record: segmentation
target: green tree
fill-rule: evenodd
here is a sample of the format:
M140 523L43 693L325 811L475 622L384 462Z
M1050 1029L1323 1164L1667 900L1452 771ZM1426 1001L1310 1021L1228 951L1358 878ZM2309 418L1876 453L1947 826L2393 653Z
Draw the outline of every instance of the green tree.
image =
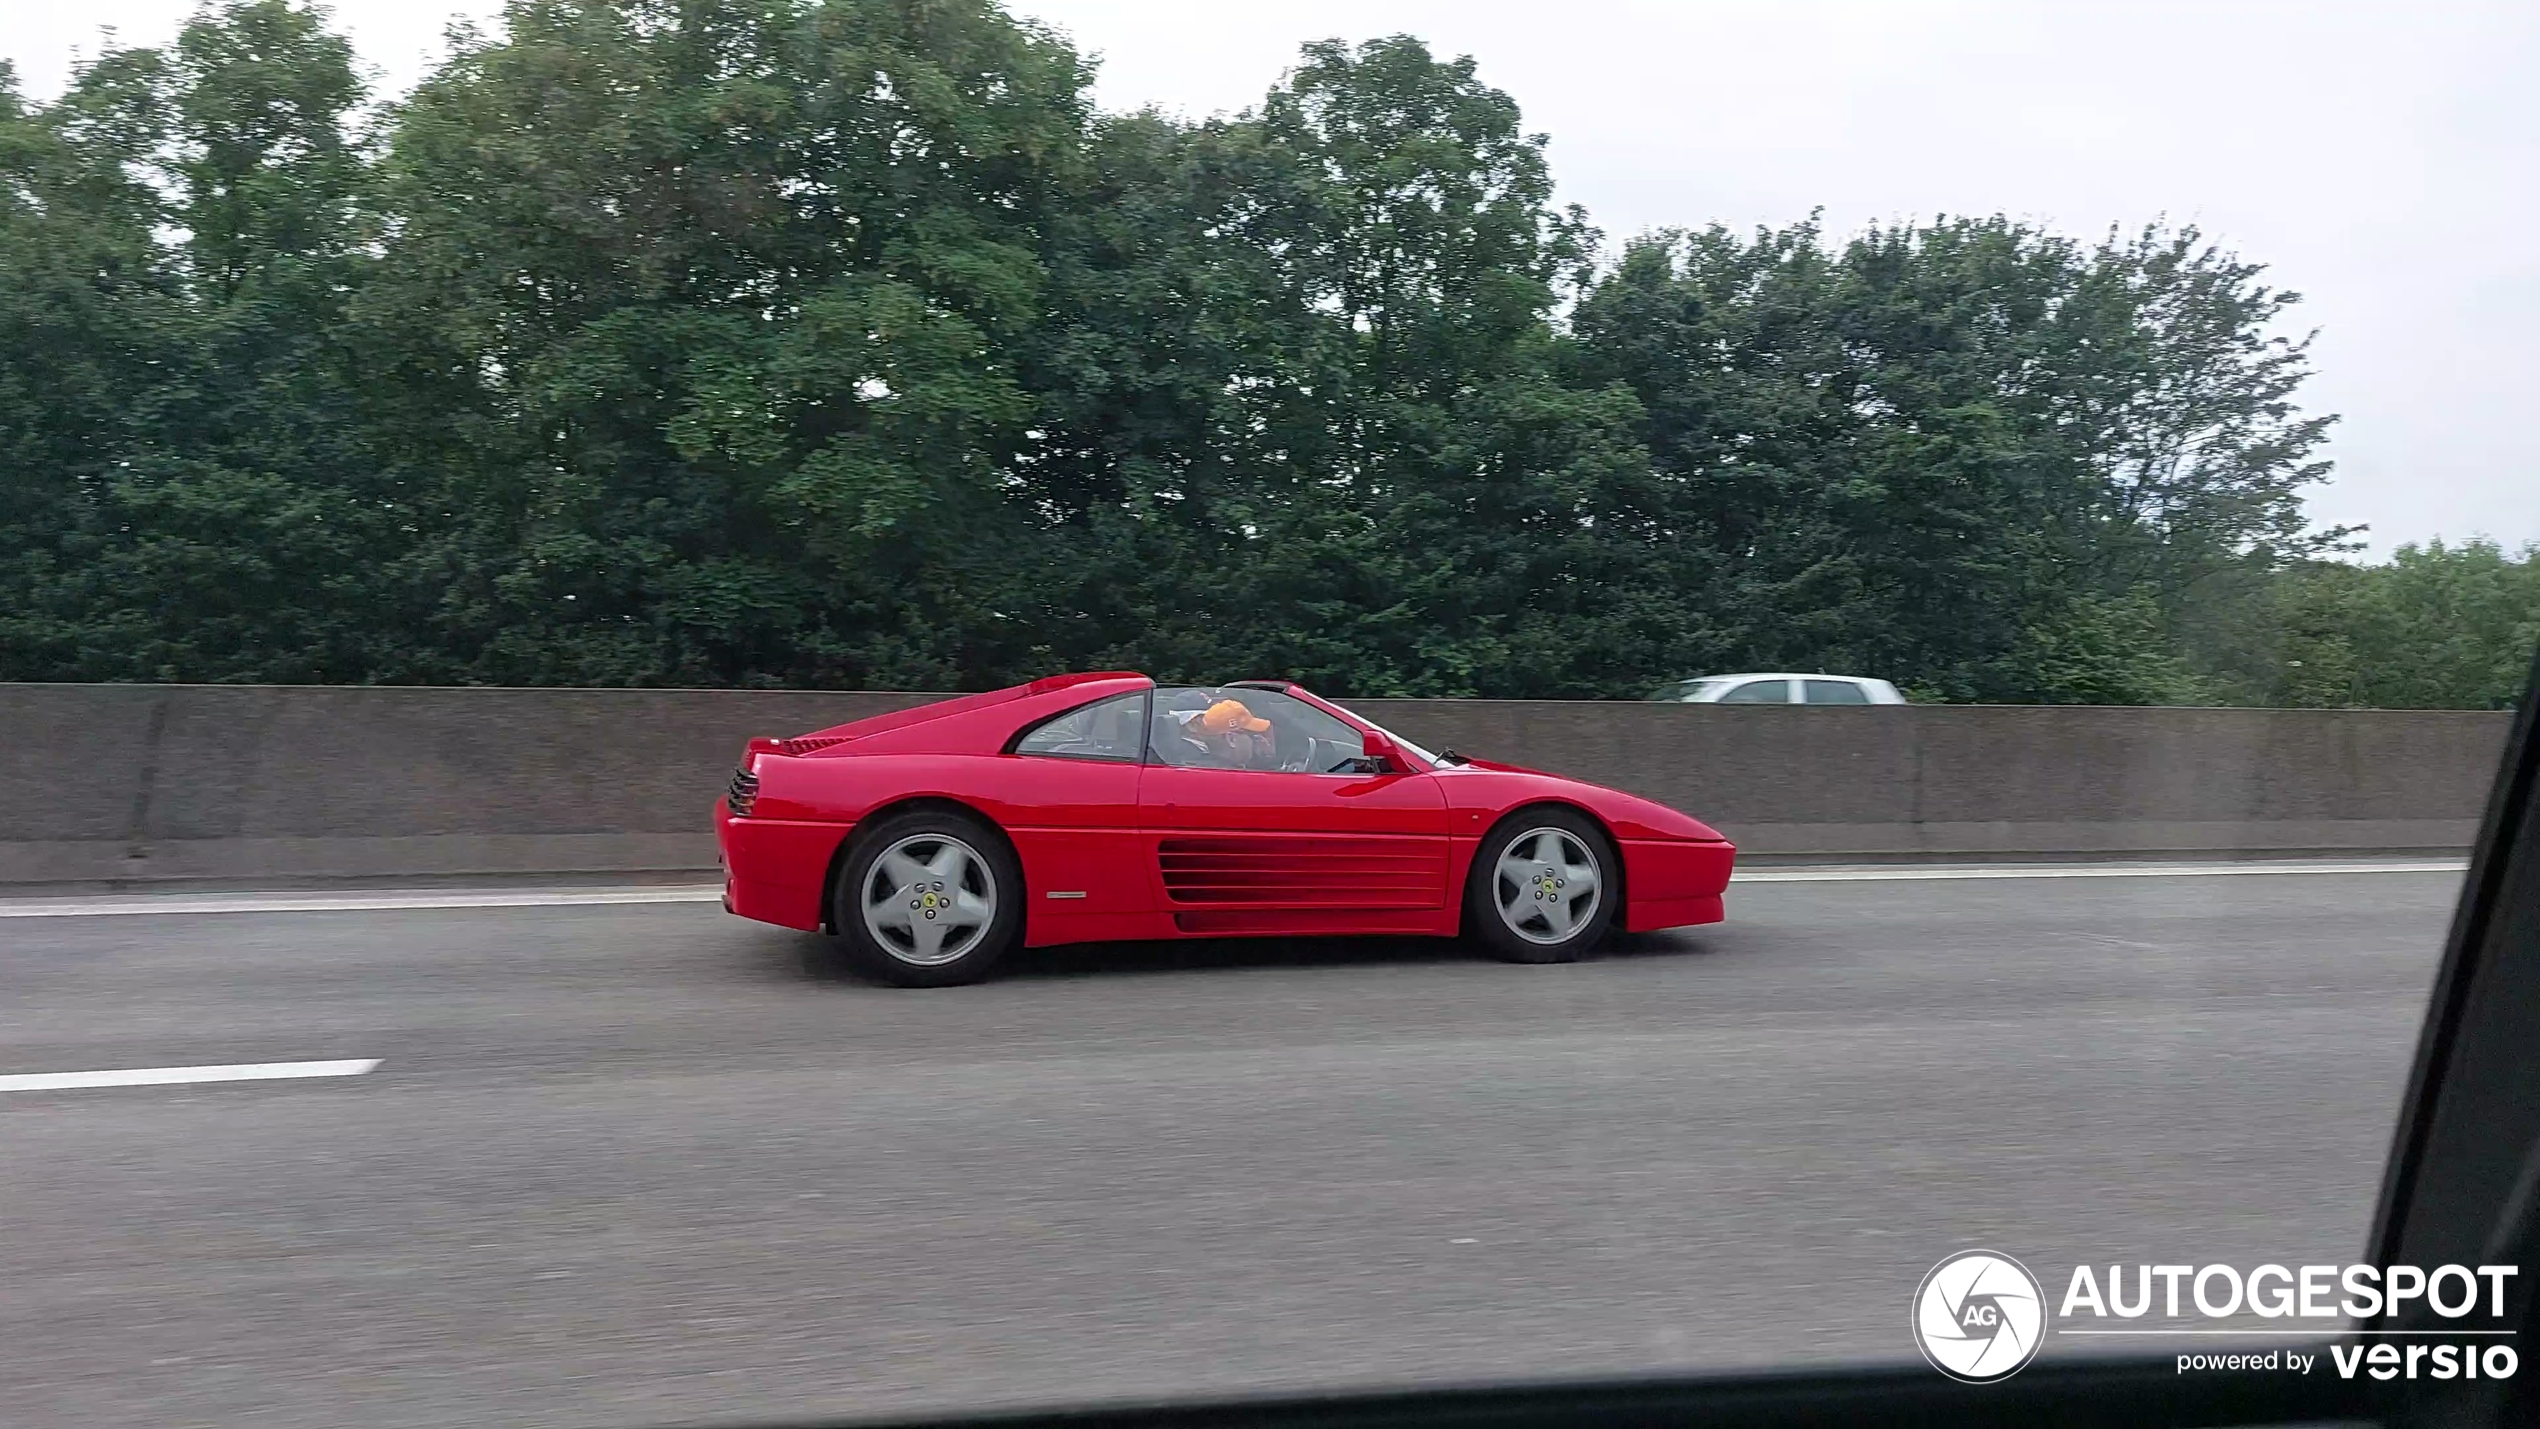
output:
M1005 495L1033 405L1014 378L1015 348L1041 312L1040 228L1080 161L1086 71L1070 49L987 4L914 0L615 4L517 0L500 39L468 43L401 110L387 186L402 225L364 315L402 356L409 409L390 418L399 463L435 485L443 523L409 575L441 593L430 626L450 678L605 683L957 684L1003 666L998 595L1016 582Z
M1170 673L1283 672L1353 692L1585 694L1643 682L1673 654L1647 638L1683 618L1671 592L1651 588L1639 510L1649 478L1629 392L1570 382L1550 315L1584 272L1592 238L1578 212L1554 207L1540 136L1525 134L1514 102L1405 36L1360 45L1316 44L1258 111L1181 134L1151 115L1110 124L1095 149L1104 197L1086 249L1063 269L1071 305L1049 404L1053 461L1044 473L1055 536L1094 553L1063 603L1116 615L1089 628L1095 663L1138 658Z
M172 52L115 51L81 72L63 101L40 115L11 115L16 202L0 219L1 289L23 336L9 342L1 427L14 445L51 442L11 463L11 487L42 515L25 534L15 618L0 650L27 672L84 678L361 679L383 658L375 570L396 548L397 526L360 482L367 467L344 344L345 297L362 278L364 164L347 137L347 117L361 97L348 46L310 11L275 0L239 0L190 20Z
M2494 708L2519 699L2540 642L2540 545L2510 555L2490 540L2402 545L2385 565L2317 561L2295 564L2244 608L2240 645L2233 652L2234 696L2249 702L2280 705L2415 708Z
M2326 469L2312 457L2327 420L2299 415L2289 400L2304 371L2303 346L2267 336L2292 298L2259 286L2257 269L2201 245L2195 234L2153 232L2089 249L1999 218L1874 230L1832 252L1811 225L1741 239L1722 230L1660 235L1636 244L1579 307L1578 336L1592 372L1629 385L1651 415L1646 432L1678 529L1713 558L1685 569L1733 634L1730 664L1872 670L1950 699L2055 700L2178 692L2172 624L2208 581L2336 540L2303 534L2297 492ZM2123 631L2147 673L2127 692L2094 677L2074 685L2054 631L2068 620L2079 644L2103 649ZM2146 599L2163 615L2151 628L2128 616Z
M82 69L58 104L35 111L25 105L5 64L0 64L0 678L59 678L96 654L87 608L77 594L99 526L95 507L137 438L132 399L151 384L182 302L153 237L162 204L141 175L164 141L159 57L149 52L113 52Z
M2476 542L2352 566L2300 510L2330 420L2298 410L2307 347L2276 335L2297 301L2188 229L2077 242L2003 219L1933 219L1830 242L1816 227L1660 232L1604 261L1512 99L1410 37L1312 45L1254 111L1202 123L1093 110L1083 58L990 0L520 0L372 125L344 41L296 0L218 0L165 49L109 52L50 106L28 106L0 70L0 678L989 686L1068 666L1141 666L1167 678L1287 673L1348 694L1635 696L1663 679L1741 666L1860 670L1948 700L2494 703L2534 637L2533 562Z

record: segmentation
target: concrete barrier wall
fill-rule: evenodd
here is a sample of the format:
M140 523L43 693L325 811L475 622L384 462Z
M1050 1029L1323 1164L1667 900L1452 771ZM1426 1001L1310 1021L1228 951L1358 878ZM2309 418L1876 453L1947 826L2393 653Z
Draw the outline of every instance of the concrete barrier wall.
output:
M2255 854L2464 849L2473 841L2511 717L2499 712L1968 706L1828 708L1509 701L1366 701L1352 707L1427 747L1503 758L1630 790L1697 813L1759 856L1855 857L2232 853Z
M393 877L695 873L715 866L707 811L749 735L795 733L936 698L876 693L181 686L0 685L0 885L275 883ZM1823 858L2312 853L2465 848L2473 835L2510 717L2498 713L1993 707L1795 708L1516 701L1363 701L1353 706L1417 742L1589 778L1685 808L1718 825L1753 855Z
M715 858L708 812L750 735L797 732L925 702L925 695L797 692L300 687L0 685L0 884L330 879L523 873L611 873L713 869Z

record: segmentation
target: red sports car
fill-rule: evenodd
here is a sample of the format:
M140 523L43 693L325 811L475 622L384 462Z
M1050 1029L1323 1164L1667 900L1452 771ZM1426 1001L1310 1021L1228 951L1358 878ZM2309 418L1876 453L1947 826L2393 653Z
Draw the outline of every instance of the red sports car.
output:
M1118 672L1060 676L863 720L791 739L754 739L716 814L730 912L786 926L837 932L863 970L904 986L945 986L975 979L1013 948L1086 941L1289 935L1465 935L1512 961L1566 962L1619 926L1634 931L1719 921L1735 848L1686 814L1628 794L1522 768L1430 752L1286 681L1248 681L1220 687L1159 686L1142 674Z

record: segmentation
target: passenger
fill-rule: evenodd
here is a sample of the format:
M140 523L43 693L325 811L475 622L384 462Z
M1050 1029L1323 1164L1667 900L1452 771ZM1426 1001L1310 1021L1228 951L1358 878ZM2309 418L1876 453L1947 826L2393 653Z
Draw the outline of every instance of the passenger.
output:
M1198 756L1195 761L1231 768L1268 768L1276 766L1275 742L1270 722L1255 715L1238 699L1220 699L1196 708L1178 708L1170 712L1184 752Z

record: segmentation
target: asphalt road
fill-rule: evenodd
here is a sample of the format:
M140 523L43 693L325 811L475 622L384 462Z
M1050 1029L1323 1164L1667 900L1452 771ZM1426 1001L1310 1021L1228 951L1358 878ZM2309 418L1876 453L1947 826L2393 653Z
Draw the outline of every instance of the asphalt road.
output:
M2457 874L1780 884L1734 889L1728 925L1647 938L1575 967L1506 967L1423 943L1110 948L1043 954L994 984L939 992L888 991L806 968L821 942L692 905L0 919L0 1073L378 1057L371 1074L317 1080L0 1093L0 1419L12 1425L656 1425L1300 1387L1906 1357L1909 1295L1935 1259L1975 1244L2013 1252L2058 1287L2075 1261L2337 1261L2359 1252Z

